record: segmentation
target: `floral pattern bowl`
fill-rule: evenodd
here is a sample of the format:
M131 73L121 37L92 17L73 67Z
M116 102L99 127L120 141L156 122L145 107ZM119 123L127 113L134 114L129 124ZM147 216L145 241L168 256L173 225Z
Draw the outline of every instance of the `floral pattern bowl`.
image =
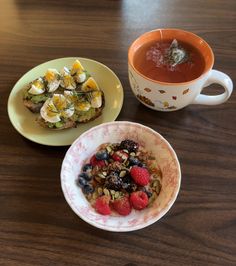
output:
M68 150L63 161L61 171L61 185L66 200L74 212L82 219L88 223L98 228L105 230L119 232L131 231L140 229L152 224L165 215L174 203L180 188L181 176L181 171L177 156L169 143L158 133L150 128L137 123L122 121L116 121L102 124L92 128L80 136L71 146ZM141 211L134 210L127 216L112 215L108 216L101 215L95 211L85 197L81 189L77 186L76 181L78 176L85 161L93 155L100 144L109 142L114 143L120 142L127 138L131 139L144 146L146 150L151 152L157 159L157 163L162 172L162 188L158 197L151 206Z

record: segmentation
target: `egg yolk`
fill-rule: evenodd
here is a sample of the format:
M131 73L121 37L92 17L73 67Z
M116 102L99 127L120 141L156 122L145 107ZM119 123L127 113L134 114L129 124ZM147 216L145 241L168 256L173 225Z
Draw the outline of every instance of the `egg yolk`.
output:
M83 66L81 64L78 60L76 60L73 65L72 68L72 73L76 73L77 72L79 74L83 72L84 70Z
M55 106L57 110L61 110L66 108L67 106L67 102L66 98L62 95L54 95L53 98L53 103Z
M94 90L98 90L99 89L97 84L95 80L94 79L90 77L83 85L82 88L84 90L92 90L90 89Z
M45 75L46 80L50 82L51 81L55 80L55 73L51 71L47 71Z

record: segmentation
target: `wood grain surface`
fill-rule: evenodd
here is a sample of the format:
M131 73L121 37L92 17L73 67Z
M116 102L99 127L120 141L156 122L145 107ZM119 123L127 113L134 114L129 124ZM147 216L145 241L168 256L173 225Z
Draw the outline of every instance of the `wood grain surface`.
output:
M139 103L132 94L127 77L127 50L132 41L144 32L157 28L175 27L191 31L201 36L210 44L215 54L215 68L228 74L236 84L235 64L236 60L236 0L195 0L142 0L104 1L86 0L79 1L37 0L0 0L0 122L1 126L0 153L0 265L118 265L127 266L152 265L236 265L236 95L234 91L227 103L217 106L190 106L177 112L165 113L152 111ZM64 199L60 184L60 166L68 147L49 147L36 144L26 139L16 132L8 119L7 110L7 102L10 91L16 82L22 75L33 67L48 60L68 56L88 57L106 64L118 75L124 87L125 101L118 120L135 121L151 127L160 133L171 143L181 161L182 179L181 189L176 202L169 212L158 222L144 229L128 233L115 233L102 231L87 224L74 214ZM219 86L212 86L205 91L213 94L223 91Z

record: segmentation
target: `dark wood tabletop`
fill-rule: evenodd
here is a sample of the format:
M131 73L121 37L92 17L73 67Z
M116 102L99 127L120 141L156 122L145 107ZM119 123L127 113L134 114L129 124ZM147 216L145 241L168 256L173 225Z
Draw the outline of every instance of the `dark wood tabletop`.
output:
M215 63L214 68L228 74L236 84L236 30L235 26L236 0L201 0L197 1L181 0L125 0L121 1L115 0L58 1L54 0L0 0L0 122L1 126L0 179L0 265L121 265L125 266L148 265L236 265L236 96L235 91L226 103L216 106L191 105L184 109L174 112L159 112L151 110L137 101L130 88L127 72L127 50L132 41L144 32L157 28L180 28L197 34L209 43L215 54ZM11 125L7 112L7 100L14 85L21 76L35 66L52 59L71 56L87 57L105 64L115 72L123 84L125 99L118 120L134 121L149 126L164 136L174 148L181 164L182 176L181 188L177 200L170 210L161 220L141 230L125 233L116 233L100 230L84 222L71 210L64 198L60 184L60 172L61 164L68 147L54 147L39 145L24 138ZM218 85L213 85L204 91L210 94L216 94L224 90Z

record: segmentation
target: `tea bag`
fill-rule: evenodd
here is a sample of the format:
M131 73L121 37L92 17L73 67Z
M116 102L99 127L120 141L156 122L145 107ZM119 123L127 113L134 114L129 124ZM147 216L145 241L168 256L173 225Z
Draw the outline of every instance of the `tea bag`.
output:
M171 44L169 48L168 47L167 57L168 63L173 67L179 64L183 63L187 61L189 57L187 51L181 47L176 39L174 39Z

